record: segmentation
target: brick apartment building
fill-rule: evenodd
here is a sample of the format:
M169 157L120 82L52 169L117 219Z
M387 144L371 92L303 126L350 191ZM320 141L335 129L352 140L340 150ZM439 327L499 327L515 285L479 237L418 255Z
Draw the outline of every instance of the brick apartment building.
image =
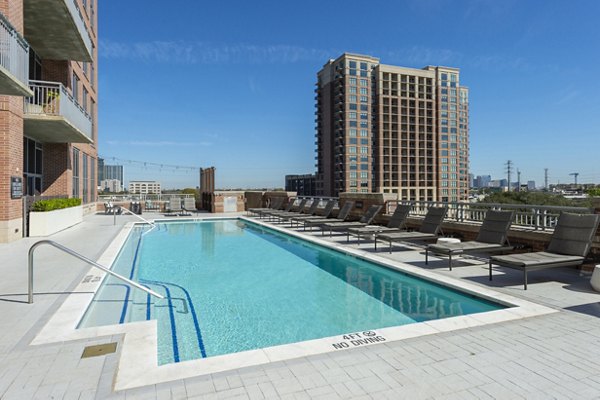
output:
M94 202L97 194L96 171L97 151L97 0L0 0L0 39L3 45L0 49L0 242L10 242L23 236L24 203L22 196L53 196L81 198L84 204Z
M376 57L345 53L336 59L328 61L318 73L316 92L316 157L317 195L336 196L342 192L372 192L395 193L403 200L455 201L468 199L469 171L468 89L460 85L458 68L432 66L416 69L381 64Z

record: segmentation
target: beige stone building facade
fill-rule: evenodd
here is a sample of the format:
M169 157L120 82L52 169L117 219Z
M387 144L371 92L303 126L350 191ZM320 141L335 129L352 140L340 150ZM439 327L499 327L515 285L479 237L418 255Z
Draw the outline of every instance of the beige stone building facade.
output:
M317 195L336 196L343 192L358 193L393 193L403 200L447 201L465 200L468 195L469 134L468 123L468 89L459 83L459 70L455 68L427 66L421 70L381 64L376 57L346 53L336 59L329 61L318 73L316 92L316 155Z
M97 194L96 169L97 157L97 106L98 102L97 81L97 0L0 0L0 39L4 45L0 48L0 242L8 242L23 237L27 214L22 196L80 197L84 204L95 202Z

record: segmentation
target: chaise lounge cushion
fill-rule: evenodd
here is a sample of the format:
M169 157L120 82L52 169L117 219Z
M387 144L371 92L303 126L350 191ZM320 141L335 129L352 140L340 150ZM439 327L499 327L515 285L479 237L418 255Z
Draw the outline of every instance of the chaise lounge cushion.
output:
M546 252L534 252L532 253L524 253L507 255L495 256L490 257L493 263L499 265L521 267L530 267L540 265L544 265L549 267L553 264L574 263L579 263L585 260L583 256L564 255Z

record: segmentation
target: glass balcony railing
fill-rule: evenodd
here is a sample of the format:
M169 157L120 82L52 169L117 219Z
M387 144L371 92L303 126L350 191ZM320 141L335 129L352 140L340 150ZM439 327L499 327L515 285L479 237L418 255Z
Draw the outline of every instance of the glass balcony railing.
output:
M61 83L30 80L29 84L34 96L25 99L24 105L25 121L25 132L43 141L56 142L92 142L92 120L90 116L77 102Z
M28 86L29 52L29 45L25 40L12 26L2 13L0 13L0 94L6 95L29 96L32 94Z

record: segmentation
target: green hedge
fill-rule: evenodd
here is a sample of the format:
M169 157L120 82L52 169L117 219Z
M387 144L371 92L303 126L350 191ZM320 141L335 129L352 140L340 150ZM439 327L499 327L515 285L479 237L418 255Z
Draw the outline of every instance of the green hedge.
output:
M41 200L37 201L33 203L32 207L32 211L36 211L41 212L49 211L66 208L73 207L81 205L81 198L55 198L57 199Z

